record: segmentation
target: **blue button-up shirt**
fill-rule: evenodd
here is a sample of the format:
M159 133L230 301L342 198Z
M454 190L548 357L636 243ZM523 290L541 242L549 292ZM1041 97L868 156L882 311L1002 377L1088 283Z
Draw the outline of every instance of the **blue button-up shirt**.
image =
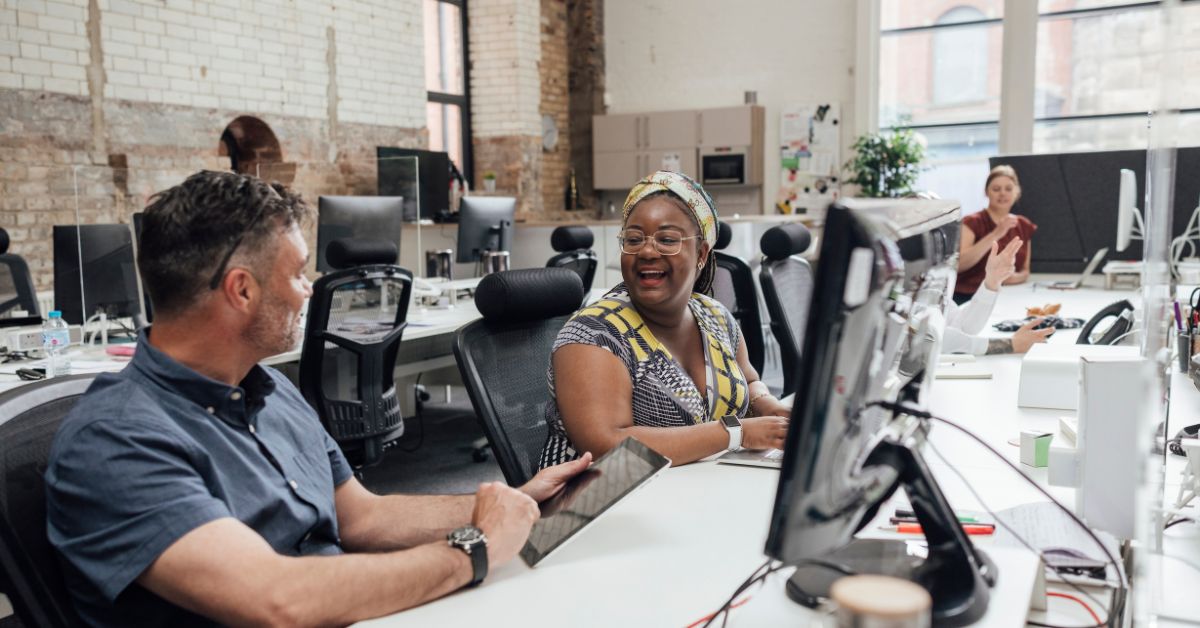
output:
M353 476L351 467L296 388L276 370L255 366L238 386L232 387L188 369L151 345L143 333L133 360L121 373L100 375L62 424L51 449L46 477L48 536L61 555L67 584L81 618L90 624L114 626L174 626L203 624L207 621L154 595L134 582L163 551L191 530L219 518L234 517L259 533L277 552L287 555L340 554L333 489Z

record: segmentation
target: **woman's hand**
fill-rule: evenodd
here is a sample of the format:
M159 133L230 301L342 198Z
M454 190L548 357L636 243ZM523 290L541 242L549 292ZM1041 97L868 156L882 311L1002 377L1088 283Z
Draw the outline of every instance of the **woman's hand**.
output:
M997 240L1001 238L1018 225L1018 221L1017 216L1010 214L1000 220L991 233Z
M993 242L991 246L991 252L986 264L984 284L988 289L994 292L999 290L1002 284L1016 273L1016 256L1023 242L1018 236L1012 240L1003 250L999 250L997 242Z
M787 432L789 420L783 416L761 416L742 419L742 447L746 449L759 450L775 448L782 449Z
M777 416L790 417L793 408L773 396L767 396L759 397L749 408L751 414L758 416Z

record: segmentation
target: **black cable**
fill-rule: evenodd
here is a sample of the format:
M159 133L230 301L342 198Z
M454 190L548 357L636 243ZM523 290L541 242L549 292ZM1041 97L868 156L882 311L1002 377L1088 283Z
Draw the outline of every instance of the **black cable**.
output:
M1175 520L1168 523L1164 526L1164 530L1168 529L1174 526L1179 524L1194 521L1190 518L1181 518Z
M991 445L969 430L953 421L937 416L925 411L895 403L883 401L877 401L870 404L888 409L894 413L901 413L922 419L939 421L959 431L984 447L1046 498L1071 519L1085 534L1089 536L1105 555L1117 574L1119 586L1116 600L1105 625L1113 625L1117 617L1121 616L1128 588L1128 584L1120 563L1096 535L1077 515L1054 499L1046 489L1036 483Z
M772 568L773 559L768 558L764 563L757 567L747 579L741 583L730 597L708 619L704 624L702 628L708 628L718 617L722 617L722 626L724 626L731 606L736 600L739 595L755 583L768 575L778 567Z
M1041 551L1034 548L998 515L974 489L958 469L947 460L940 452L932 442L927 440L926 443L932 451L963 483L976 500L998 525L1007 531L1025 548L1038 557L1040 568L1044 569L1048 567ZM1104 611L1111 619L1112 613L1109 607L1073 582L1065 578L1061 581ZM1107 622L1083 627L1069 627L1031 622L1026 622L1044 628L1104 628L1109 624Z

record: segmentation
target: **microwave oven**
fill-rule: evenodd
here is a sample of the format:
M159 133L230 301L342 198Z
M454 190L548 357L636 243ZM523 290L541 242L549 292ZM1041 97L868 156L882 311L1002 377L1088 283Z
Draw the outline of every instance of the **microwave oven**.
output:
M748 150L744 147L717 147L703 149L700 156L701 162L700 167L701 181L702 185L743 185L752 180L750 159L748 157Z

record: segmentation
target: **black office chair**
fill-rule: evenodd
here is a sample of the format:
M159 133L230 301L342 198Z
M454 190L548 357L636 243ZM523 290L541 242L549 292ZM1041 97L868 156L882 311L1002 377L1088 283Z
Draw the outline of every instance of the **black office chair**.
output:
M318 414L325 427L342 448L351 464L358 468L374 464L380 460L386 445L402 435L404 426L393 373L403 332L412 289L412 272L395 265L397 246L387 241L341 239L330 243L325 257L336 270L323 276L314 283L308 309L304 342L301 352L299 379L300 390Z
M763 372L765 355L763 332L758 294L751 267L742 258L722 252L729 244L732 238L732 230L727 223L719 222L715 258L717 266L714 278L713 291L715 298L729 309L738 322L746 345L749 362L761 376Z
M26 312L26 316L41 318L34 283L27 263L21 256L8 253L10 239L7 231L0 227L0 316L4 316L13 309L20 309Z
M547 262L547 267L559 267L571 269L578 273L582 281L585 296L590 292L598 264L597 256L591 248L594 242L594 237L590 228L586 226L560 226L551 233L551 245L554 250L560 252Z
M780 348L783 371L783 395L794 393L796 373L804 343L805 332L814 284L812 268L807 261L797 256L808 248L811 242L811 236L807 228L797 222L773 227L765 232L759 242L764 258L760 271L760 280L773 334Z
M51 444L62 420L90 385L95 375L85 374L50 379L16 388L0 395L0 590L8 596L21 623L26 626L66 627L80 624L66 589L57 554L47 538L44 476Z
M458 331L454 345L455 357L474 409L488 438L497 461L509 485L520 486L535 473L542 448L547 438L546 412L551 401L546 374L554 341L563 324L582 302L584 291L578 274L562 268L536 268L494 273L481 279L474 300L483 317Z

